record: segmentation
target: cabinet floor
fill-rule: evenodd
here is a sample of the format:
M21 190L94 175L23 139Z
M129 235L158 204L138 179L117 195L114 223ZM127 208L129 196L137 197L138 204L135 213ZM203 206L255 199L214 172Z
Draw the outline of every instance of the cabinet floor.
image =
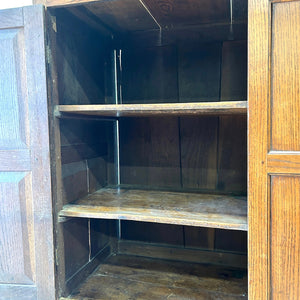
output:
M116 299L120 300L139 299L143 300L164 299L195 299L199 300L222 299L247 299L247 271L243 269L236 269L227 267L201 264L179 262L146 258L128 255L116 255L110 257L84 282L74 292L70 297L60 299L71 299L75 300L84 299Z

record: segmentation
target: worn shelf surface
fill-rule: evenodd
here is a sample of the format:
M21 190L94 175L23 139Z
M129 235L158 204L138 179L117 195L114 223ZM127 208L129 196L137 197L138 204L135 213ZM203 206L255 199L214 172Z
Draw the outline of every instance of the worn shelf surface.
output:
M58 105L55 109L55 116L60 117L74 115L112 117L128 117L166 115L202 115L200 114L209 115L232 114L247 114L247 101L223 101L221 102L207 102L185 103L175 103L153 104L120 104L110 105L106 104L94 105Z
M238 299L247 299L247 280L246 271L241 269L236 269L217 266L196 264L145 258L128 255L117 255L109 258L84 282L80 285L68 299L116 299L120 300L131 299L195 299L200 300L217 299L221 300Z
M106 188L101 189L90 195L72 204L65 205L61 211L59 216L72 217L97 218L108 219L117 219L141 221L195 226L230 229L239 230L247 230L247 204L246 197L193 193L173 192L130 189L120 189Z

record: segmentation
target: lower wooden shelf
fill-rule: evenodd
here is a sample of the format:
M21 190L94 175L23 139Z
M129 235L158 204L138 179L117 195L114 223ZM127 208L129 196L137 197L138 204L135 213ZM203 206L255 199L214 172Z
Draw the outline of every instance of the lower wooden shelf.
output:
M129 220L151 222L194 226L218 228L247 231L247 204L246 197L197 193L193 193L128 189L123 189L103 188L88 196L72 204L65 205L58 215L66 217L75 217Z
M180 262L156 259L127 255L116 255L110 257L84 282L76 289L70 297L60 299L71 299L75 300L84 299L116 299L120 300L131 299L194 299L200 300L217 299L221 300L238 299L247 299L247 271L243 269L236 269L227 267L193 263Z

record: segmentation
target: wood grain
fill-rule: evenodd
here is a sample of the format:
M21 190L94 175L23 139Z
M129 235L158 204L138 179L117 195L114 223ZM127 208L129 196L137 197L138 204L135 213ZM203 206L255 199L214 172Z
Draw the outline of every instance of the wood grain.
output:
M93 194L80 200L73 204L65 205L61 211L59 216L94 218L131 220L173 224L232 229L239 230L247 230L247 217L245 197L234 197L222 195L216 195L192 193L180 193L140 190L108 189L101 189Z
M24 171L28 171L31 169L30 152L28 149L15 149L11 150L0 150L0 160L1 170L4 171L12 171L17 170Z
M214 250L216 251L210 251L198 249L193 249L185 247L177 247L158 244L143 243L139 242L133 241L120 240L118 244L118 254L122 254L167 260L182 262L201 263L207 264L220 265L234 268L238 268L247 269L247 256L244 254L231 253L222 251ZM208 229L206 228L200 228L203 229Z
M269 92L269 24L270 26L269 12L270 4L268 0L249 0L248 3L248 76L248 100L249 104L248 115L248 220L249 224L248 237L248 255L249 299L270 299L269 292L269 222L270 215L268 199L267 180L266 157L268 149L268 114Z
M181 263L122 255L111 257L95 271L93 275L76 290L70 298L75 299L91 298L96 299L184 299L182 298L202 300L200 299L246 299L246 279L245 272L241 270L229 270L223 267L217 267L198 264ZM218 278L221 273L224 277L221 279ZM160 276L163 272L164 276Z
M32 195L26 200L32 202L33 222L25 225L33 228L34 244L33 244L35 259L35 282L37 295L37 299L55 299L54 268L53 222L52 207L52 199L50 165L49 140L48 117L47 92L45 54L44 9L41 5L36 7L23 7L24 29L24 55L26 67L26 78L27 84L25 97L28 101L27 106L30 141L29 144L31 157Z
M300 40L297 38L300 34L300 2L289 2L273 4L272 15L272 41L271 66L271 150L300 151L300 95L299 91L300 69L299 67L300 63Z
M202 44L197 42L191 43L193 44L184 43L178 46L178 86L179 102L211 102L220 100L220 81L222 42ZM241 100L246 99L246 97L238 99Z
M218 153L218 180L217 189L222 192L233 192L243 194L247 194L247 121L246 116L219 116L219 130Z
M121 119L120 124L120 168L121 184L125 184L150 187L177 188L180 186L180 157L178 129L178 120L174 117L166 118L135 118Z
M158 47L152 47L148 48L140 46L130 45L128 50L125 48L122 52L122 103L126 104L141 103L159 103L178 102L177 69L177 48L173 45L169 45Z
M276 173L287 174L299 174L300 166L300 154L296 152L269 152L267 156L267 159L268 173L272 174Z
M158 29L158 26L151 16L143 6L141 1L135 0L123 0L121 1L100 1L93 3L88 4L84 7L89 11L104 24L108 26L116 33L126 33L132 31L143 31L151 29Z
M300 233L300 176L291 177L274 175L271 179L271 253L271 296L273 300L290 299L300 299L300 270L299 266L300 256L300 243L299 239Z
M236 114L247 114L247 101L223 101L221 102L211 102L189 103L177 103L155 104L130 104L108 105L59 105L55 107L56 116L61 117L68 114L91 115L112 117L133 116L133 117L137 116L174 115L178 116L183 115L198 115L205 114L203 115Z
M144 0L144 2L160 25L163 27L171 27L175 25L182 25L200 23L227 22L230 20L229 1L216 0L213 2L206 0L196 1L198 0L176 1L172 1L164 0L160 1L154 0Z
M218 117L202 117L198 118L194 117L184 117L180 118L180 131L181 163L182 187L185 188L208 190L212 191L216 190L217 182L217 162L218 140Z
M23 12L22 8L16 8L14 9L0 10L0 29L9 28L24 27Z

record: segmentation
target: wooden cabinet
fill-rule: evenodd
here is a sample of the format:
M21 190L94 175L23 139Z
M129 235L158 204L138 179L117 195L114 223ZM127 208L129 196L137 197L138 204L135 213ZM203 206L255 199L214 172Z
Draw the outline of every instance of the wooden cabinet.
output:
M300 5L299 1L286 2L282 1L249 1L249 74L248 78L249 94L249 167L248 221L249 231L249 295L251 299L296 299L300 297L299 290L300 275L298 271L300 250L299 245L299 212L297 207L299 203L299 101L299 66L300 53L297 45L300 26L299 9Z
M0 155L1 219L0 242L0 292L4 299L62 299L69 296L73 299L295 299L299 298L299 156L299 60L300 2L240 0L188 1L121 0L109 1L73 1L46 0L47 11L41 6L0 11L1 82L0 87Z

